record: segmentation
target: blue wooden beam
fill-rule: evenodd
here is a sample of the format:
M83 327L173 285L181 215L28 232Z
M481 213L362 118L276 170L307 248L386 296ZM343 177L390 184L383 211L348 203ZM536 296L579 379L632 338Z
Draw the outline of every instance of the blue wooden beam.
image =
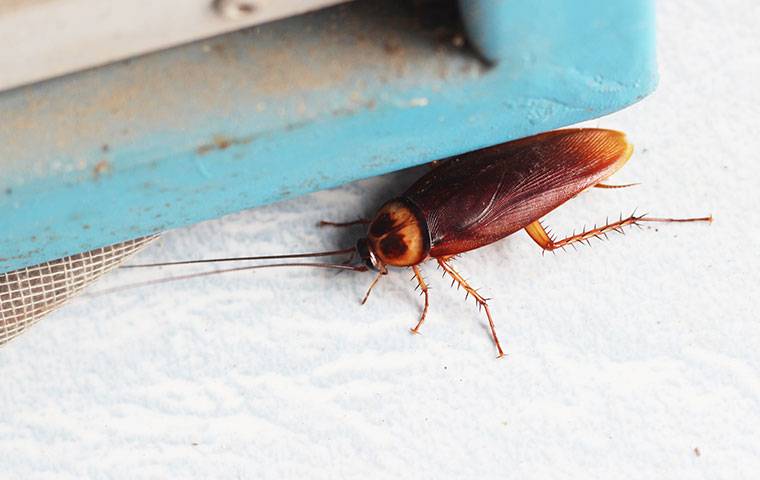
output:
M0 94L0 270L6 271L352 181L608 114L642 98L656 87L653 0L545 0L536 2L460 1L472 50L451 30L427 24L408 11L379 2L356 2L49 81Z

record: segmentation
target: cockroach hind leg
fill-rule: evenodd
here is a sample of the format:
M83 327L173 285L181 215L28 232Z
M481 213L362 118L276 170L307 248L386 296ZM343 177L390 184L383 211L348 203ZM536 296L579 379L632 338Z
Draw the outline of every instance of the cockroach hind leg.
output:
M619 189L631 187L640 185L642 183L636 182L638 183L633 183L618 185L611 185L603 183L599 183L593 186L596 188L605 189Z
M495 326L487 301L489 300L479 294L478 290L470 286L464 278L447 263L448 258L436 258L437 261L440 267L448 274L463 288L464 288L468 296L472 296L478 304L478 308L484 310L486 314L492 338L497 349L498 354L497 357L500 358L505 355L495 330Z
M656 217L642 216L638 219L637 223L642 222L649 222L672 223L699 222L703 222L712 223L714 219L713 218L712 213L708 215L703 217L681 218L668 218Z
M415 275L412 278L417 280L418 284L415 290L419 288L424 296L424 303L423 310L421 314L420 318L415 327L410 329L411 333L416 334L420 334L419 330L424 322L429 306L429 289L422 275L418 266L414 265L411 267Z
M576 243L585 243L590 246L590 240L594 238L606 238L608 232L614 231L625 235L624 227L638 225L642 222L656 222L665 223L688 222L712 222L712 215L704 217L684 218L661 218L649 217L645 214L637 215L636 210L629 216L624 219L621 213L619 220L611 223L608 221L602 226L595 226L587 231L585 227L577 235L574 230L572 235L563 239L557 240L552 239L547 233L540 221L535 221L524 228L529 235L542 249L552 251L569 245L575 247Z

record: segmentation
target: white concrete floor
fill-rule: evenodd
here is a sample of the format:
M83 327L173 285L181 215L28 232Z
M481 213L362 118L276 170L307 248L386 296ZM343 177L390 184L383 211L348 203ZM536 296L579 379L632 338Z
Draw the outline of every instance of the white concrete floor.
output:
M462 257L457 267L488 296L508 356L497 362L482 315L428 265L432 307L422 336L408 334L422 307L406 271L385 278L364 308L357 304L370 280L369 274L277 270L195 280L74 301L4 348L0 362L0 468L3 478L51 478L95 476L177 478L240 477L549 478L754 479L760 470L760 321L758 295L760 263L760 140L760 36L755 29L760 7L756 1L696 2L672 0L658 3L661 83L657 92L632 108L587 124L624 130L637 147L634 156L615 181L642 183L631 189L595 191L575 199L547 219L559 233L639 208L657 216L715 215L714 224L652 225L575 251L543 256L524 232ZM136 261L328 249L349 243L350 234L315 228L318 219L347 219L370 214L383 198L404 189L421 170L361 182L170 233ZM99 285L106 288L137 278L120 271Z

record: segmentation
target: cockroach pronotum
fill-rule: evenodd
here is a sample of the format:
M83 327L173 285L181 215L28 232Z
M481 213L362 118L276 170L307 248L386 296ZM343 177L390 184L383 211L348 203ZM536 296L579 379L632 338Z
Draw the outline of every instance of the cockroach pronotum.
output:
M340 226L368 224L366 236L359 239L354 247L326 252L299 254L183 261L135 265L130 267L162 266L226 261L298 258L352 254L344 264L298 262L249 266L206 272L201 275L279 266L305 266L377 272L361 303L365 303L373 288L390 267L407 267L411 269L424 298L422 313L411 331L418 334L429 308L429 289L418 267L424 261L433 261L457 284L484 310L499 358L504 355L487 300L452 267L451 260L460 254L488 245L522 229L546 252L602 236L642 222L682 222L713 221L711 216L696 218L654 218L636 214L560 239L554 238L542 225L541 218L580 193L591 188L621 188L629 185L609 185L602 183L626 163L634 150L622 132L603 129L562 129L532 136L453 157L439 162L401 195L386 202L373 218L341 223L322 221L321 225ZM350 263L358 255L362 263ZM200 275L190 274L176 279Z

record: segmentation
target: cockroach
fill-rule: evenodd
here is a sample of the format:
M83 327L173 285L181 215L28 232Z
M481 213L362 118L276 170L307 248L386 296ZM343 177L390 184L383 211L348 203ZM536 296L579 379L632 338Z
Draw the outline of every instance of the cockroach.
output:
M608 185L603 183L627 162L634 150L624 133L608 129L574 128L547 132L460 155L434 163L431 169L401 195L386 202L371 219L362 219L341 223L324 221L320 224L341 227L362 224L367 225L366 236L358 239L355 246L329 252L168 262L134 266L159 266L226 261L298 258L351 254L351 258L343 264L300 262L250 266L207 272L200 275L278 266L305 266L377 272L361 302L365 303L375 285L393 266L410 268L424 298L422 312L411 332L418 333L425 320L429 306L429 288L418 266L425 261L435 262L451 280L465 291L485 313L498 356L504 356L487 299L451 266L454 256L494 243L522 229L546 252L585 242L642 222L711 222L712 216L693 218L656 218L634 214L560 239L553 237L542 224L543 217L580 193L593 188L621 188L631 185ZM358 255L361 263L351 263Z

